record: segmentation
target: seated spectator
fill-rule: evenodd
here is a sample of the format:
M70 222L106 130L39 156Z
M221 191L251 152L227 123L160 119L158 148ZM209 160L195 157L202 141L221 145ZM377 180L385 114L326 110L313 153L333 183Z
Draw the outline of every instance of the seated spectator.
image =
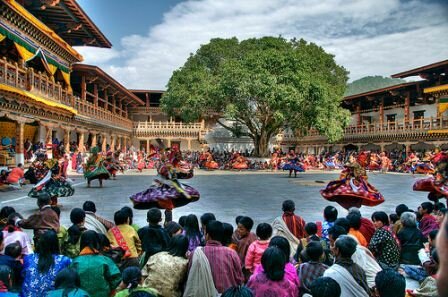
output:
M151 294L150 296L159 296L157 290L150 288L145 288L141 286L143 280L141 271L138 267L132 266L134 267L128 267L123 271L122 276L122 282L120 286L123 290L119 291L114 297L126 297L137 294L139 292L145 292Z
M400 219L401 221L402 227L397 236L400 242L401 249L400 254L400 264L420 265L420 261L418 255L418 251L423 247L424 237L421 231L417 228L416 215L411 212L403 212Z
M438 223L440 227L446 215L447 211L447 209L445 208L441 208L438 212L436 218L437 223Z
M392 234L388 229L389 223L388 215L384 212L380 211L372 213L372 220L374 223L376 230L370 242L368 247L374 255L380 265L383 269L388 268L392 268L397 269L398 267L400 255L399 247Z
M20 163L16 166L18 167L13 168L9 174L6 181L7 183L14 187L20 188L22 184L24 181L24 172L23 165L24 164Z
M20 295L17 293L10 292L10 289L11 291L13 285L12 283L13 275L12 271L9 266L4 265L0 265L0 296L5 297L17 297Z
M232 225L228 223L222 223L223 225L223 229L222 242L221 240L222 245L230 248L234 250L235 251L237 251L237 245L231 241L234 233L234 229Z
M255 297L268 297L272 296L295 297L298 295L298 288L288 281L285 275L285 265L288 261L283 251L276 247L269 247L263 254L261 261L264 272L252 276L247 284L248 287L252 290Z
M170 238L171 238L176 235L180 235L182 233L183 229L177 222L171 221L165 225L165 230Z
M185 235L176 235L171 240L167 251L160 252L150 257L148 261L144 266L142 270L142 274L144 279L143 287L148 287L156 289L159 293L161 297L180 297L182 294L182 290L183 284L186 278L188 267L188 259L186 258L189 242Z
M322 238L324 238L327 242L328 245L329 243L328 232L329 228L333 227L338 215L338 213L337 209L333 206L327 206L326 208L325 206L323 217L324 215L324 221L322 224Z
M341 287L342 296L347 297L366 297L370 296L370 288L369 288L364 270L351 259L352 256L356 251L357 242L351 236L342 235L336 240L334 249L335 263L325 271L324 276L327 277L333 278Z
M12 285L13 290L20 290L23 280L22 275L23 269L23 265L21 261L22 259L22 248L18 242L13 242L6 246L5 250L5 254L0 254L0 265L6 265L11 269L12 273L12 279L11 277Z
M186 236L187 237L189 241L189 245L188 250L189 252L193 252L196 247L204 245L204 241L202 237L202 235L199 228L199 222L195 214L191 214L187 216L183 230L182 234Z
M148 226L143 227L138 230L138 235L141 240L142 245L142 249L144 252L143 263L147 263L148 259L153 255L159 252L166 250L169 244L170 239L168 234L163 227L159 225L162 220L162 214L160 210L156 208L150 208L147 213L147 218Z
M308 262L301 264L298 269L298 275L300 282L300 296L306 293L310 293L311 283L315 280L323 275L328 266L320 262L320 260L323 255L324 251L320 242L314 241L309 243L306 247L305 251L309 260Z
M77 272L72 268L65 268L58 273L55 280L55 290L48 291L47 297L89 297L90 295L85 291L80 288L80 278Z
M3 234L3 242L5 247L12 243L18 242L20 245L22 254L25 255L33 253L33 248L31 240L28 235L15 225L15 219L19 215L16 213L11 213L8 218L7 224L2 232ZM4 253L4 249L2 252Z
M392 269L388 268L378 273L375 279L375 284L376 284L375 288L376 296L381 297L405 297L406 282L404 277L396 271Z
M138 225L133 222L133 217L134 217L132 208L128 207L129 206L125 206L121 208L122 212L123 210L125 214L126 213L129 219L129 225L133 227L135 229L136 233L140 228Z
M183 228L185 225L186 216L181 216L178 221L179 225ZM202 223L202 216L201 219L201 232L202 230L202 226L203 228Z
M67 237L63 245L62 250L63 254L71 258L78 257L80 250L80 239L83 232L87 230L84 226L85 218L86 217L85 213L82 209L78 208L74 208L70 214L70 219L73 225L67 230Z
M361 233L365 238L367 242L368 243L369 243L375 231L375 227L371 220L368 219L362 216L360 212L359 208L353 207L349 209L349 214L353 213L358 214L361 218L361 224L359 228L359 230Z
M221 242L223 231L223 224L218 221L210 221L205 228L206 232L206 245L203 249L198 247L193 254L186 289L186 294L183 296L203 296L200 294L195 293L195 291L205 289L207 292L211 293L209 287L207 286L214 285L218 293L222 293L228 288L242 284L244 280L240 261L237 253L229 248L222 246ZM197 273L202 273L204 272L195 271L199 265L203 266L206 265L205 258L209 263L209 270L214 281L206 283L200 279Z
M436 218L432 215L433 209L434 208L432 203L430 202L423 202L419 208L419 212L422 216L421 220L420 221L419 227L422 232L424 237L426 238L429 233L429 232L439 229L439 225L437 222Z
M244 216L237 221L237 228L232 238L232 242L237 245L237 253L240 259L244 269L245 259L249 245L257 239L257 236L251 231L254 224L253 220L250 217Z
M109 258L100 254L99 251L99 238L96 232L89 230L81 234L80 249L80 255L73 260L72 267L79 273L81 288L89 293L90 297L110 297L121 281L121 274L116 264Z
M331 278L329 277L321 277L313 281L313 282L310 286L311 294L313 295L305 294L304 297L341 297L341 288L337 282Z
M319 242L322 246L324 253L322 257L322 262L332 264L330 253L328 246L326 241L317 236L318 228L316 224L312 222L306 223L305 229L307 237L301 239L296 252L294 256L294 260L299 263L308 262L309 258L306 253L305 249L308 244L313 241Z
M399 204L395 209L395 211L399 219L404 212L408 212L410 211L408 207L404 204ZM393 228L393 232L394 234L398 234L402 227L402 224L400 219L399 220L395 222Z
M125 252L120 268L122 270L130 266L139 266L139 262L138 258L142 251L141 246L141 242L139 236L133 227L129 225L130 219L128 215L125 211L119 210L114 215L115 226L108 231L107 236L110 242L112 247L121 247Z
M448 296L448 286L446 285L448 282L448 218L445 216L444 220L441 225L440 234L437 238L436 245L438 249L438 254L440 263L439 264L438 282L437 283L439 296Z
M211 221L212 221L216 220L215 215L212 213L204 213L200 218L201 225L201 229L202 233L204 236L205 237L206 230L206 225ZM183 220L183 224L181 223L182 221L182 216L179 220L179 224L183 227L184 227L186 218L185 216L185 220Z
M244 286L234 286L236 287L231 287L224 291L221 297L252 297L254 296L252 292L248 287Z
M298 245L301 238L305 237L305 221L299 216L294 214L295 208L295 203L291 200L287 200L282 203L283 216L276 218L272 224L273 230L273 236L282 236L286 238L290 244L291 248L290 249L292 253L295 253ZM292 257L295 254L291 254Z
M264 252L268 248L269 240L272 235L272 226L266 223L262 223L257 226L256 230L256 234L258 238L257 240L251 243L248 249L245 260L245 268L253 273L257 265L261 264L261 258Z
M0 175L0 185L3 185L8 183L7 181L9 172L6 170L1 170Z
M24 274L24 279L21 296L28 297L45 296L46 293L54 288L54 283L57 273L70 265L71 259L60 254L57 235L52 229L42 234L39 238L36 253L27 255L24 258L23 268Z
M354 236L357 240L359 244L365 247L367 247L368 243L365 237L361 231L359 230L361 226L361 215L355 212L351 212L346 217L349 222L350 229L349 230L348 234Z
M437 290L437 275L436 277L438 267L436 266L436 268L433 274L426 277L420 285L420 287L414 290L408 290L407 292L410 296L417 297L435 296L439 296ZM436 264L436 265L440 264L439 263L439 260L437 252L437 249L434 249L432 253L432 258Z
M83 205L83 209L85 212L86 216L84 226L87 230L92 230L98 233L107 234L107 231L113 227L114 227L114 223L111 222L101 217L96 214L96 206L94 202L90 201L85 201Z
M2 231L8 224L8 220L10 215L16 212L14 208L9 206L5 206L1 208L0 213L0 227Z
M289 243L287 239L281 236L276 236L272 237L269 243L269 247L277 247L284 252L286 258L288 259L288 255L290 255L290 247ZM297 274L297 270L293 264L288 260L285 265L285 276L288 281L296 287L299 288L299 279ZM263 267L262 265L258 265L255 270L253 274L254 275L259 274L264 272Z

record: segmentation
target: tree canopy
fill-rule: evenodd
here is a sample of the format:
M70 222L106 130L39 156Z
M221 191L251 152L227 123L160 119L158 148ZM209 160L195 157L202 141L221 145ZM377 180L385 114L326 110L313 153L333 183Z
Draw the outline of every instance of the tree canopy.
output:
M288 128L306 133L312 126L332 141L342 138L344 126L349 123L350 113L339 106L346 88L348 71L336 64L333 55L327 53L316 44L294 39L289 41L281 37L264 37L240 41L236 38L224 39L213 39L207 44L200 47L196 53L191 55L183 66L174 72L169 81L167 91L162 98L161 105L166 113L179 115L185 122L195 121L203 117L211 110L222 113L223 118L233 121L235 125L227 125L218 120L218 123L235 134L252 137L255 147L255 153L260 156L267 156L269 140L283 129ZM248 129L241 130L241 126Z
M358 94L374 90L399 84L407 82L405 80L396 78L392 78L380 76L368 76L354 81L348 84L345 96L349 96L351 95Z

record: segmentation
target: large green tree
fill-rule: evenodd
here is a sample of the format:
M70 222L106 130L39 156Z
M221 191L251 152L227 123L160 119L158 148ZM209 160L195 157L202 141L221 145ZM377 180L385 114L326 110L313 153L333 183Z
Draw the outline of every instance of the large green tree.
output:
M268 146L270 139L285 128L306 133L312 126L332 141L339 139L342 135L344 126L348 124L350 113L339 106L346 88L348 71L336 64L334 57L315 44L300 40L287 40L281 37L264 37L259 39L251 39L240 41L236 38L226 39L213 39L207 44L200 47L196 53L191 55L183 66L174 72L169 81L167 91L162 98L161 104L165 112L177 115L187 122L198 120L212 110L219 112L227 119L236 124L228 125L218 119L218 123L238 136L248 136L253 139L256 156L269 156Z

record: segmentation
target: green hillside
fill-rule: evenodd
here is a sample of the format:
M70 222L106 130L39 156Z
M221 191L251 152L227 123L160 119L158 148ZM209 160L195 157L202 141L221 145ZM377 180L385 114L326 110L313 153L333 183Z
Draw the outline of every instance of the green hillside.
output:
M401 79L391 78L379 76L369 76L359 79L348 84L345 96L348 96L365 92L386 87L406 82L405 80Z

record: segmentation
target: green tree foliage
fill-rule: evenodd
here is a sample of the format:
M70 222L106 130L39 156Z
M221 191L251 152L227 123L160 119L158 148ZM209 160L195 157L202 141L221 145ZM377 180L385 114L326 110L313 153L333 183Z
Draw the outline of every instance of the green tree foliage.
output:
M378 76L368 76L354 81L348 84L345 96L349 96L351 95L358 94L386 87L399 84L406 82L405 80L401 79L393 78Z
M161 101L162 108L170 115L177 114L186 122L195 121L205 116L210 109L221 112L224 118L233 121L236 125L227 125L219 121L217 122L235 135L251 137L254 142L256 156L267 156L269 140L287 126L294 131L307 132L312 126L333 141L339 139L343 134L343 128L349 123L350 113L339 106L346 88L348 72L334 61L334 57L315 44L300 40L287 40L281 37L265 37L258 39L250 39L239 42L237 38L225 39L213 39L207 44L200 47L196 53L191 55L183 66L174 72L168 84L168 88ZM248 128L242 130L242 126Z

